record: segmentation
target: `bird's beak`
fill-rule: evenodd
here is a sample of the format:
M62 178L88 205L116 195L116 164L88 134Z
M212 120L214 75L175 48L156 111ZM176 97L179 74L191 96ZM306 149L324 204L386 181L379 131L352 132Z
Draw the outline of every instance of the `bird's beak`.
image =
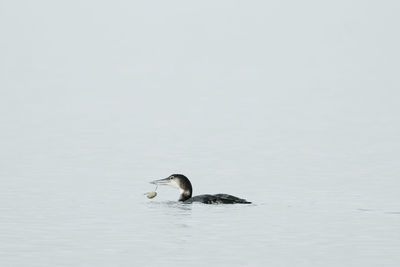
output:
M163 179L155 180L150 182L151 184L160 185L170 185L171 181L169 178L165 178Z

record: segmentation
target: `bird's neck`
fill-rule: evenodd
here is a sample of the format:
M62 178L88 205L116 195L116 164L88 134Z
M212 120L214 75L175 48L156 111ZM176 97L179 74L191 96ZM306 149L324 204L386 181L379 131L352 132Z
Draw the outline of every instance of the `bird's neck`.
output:
M190 198L191 198L192 194L192 190L181 190L181 192L180 196L179 201L184 201Z

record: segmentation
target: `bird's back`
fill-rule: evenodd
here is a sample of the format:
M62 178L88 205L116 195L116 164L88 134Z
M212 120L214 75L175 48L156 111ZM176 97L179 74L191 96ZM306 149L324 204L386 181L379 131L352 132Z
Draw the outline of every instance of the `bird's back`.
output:
M250 204L252 203L244 199L239 198L228 194L217 194L213 195L207 194L203 194L205 195L200 195L192 197L184 201L184 203L188 203L199 202L206 204Z

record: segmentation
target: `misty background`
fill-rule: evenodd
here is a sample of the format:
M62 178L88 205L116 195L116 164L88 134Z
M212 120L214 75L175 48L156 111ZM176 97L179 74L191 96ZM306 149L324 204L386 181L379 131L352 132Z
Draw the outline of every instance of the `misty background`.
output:
M400 68L399 2L395 1L289 1L67 1L0 1L0 266L75 266L190 265L307 266L319 264L325 266L398 266L400 243L400 164L399 78ZM177 199L177 192L168 188L160 188L156 199L149 201L142 194L155 188L148 181L166 177L173 173L183 173L191 179L195 194L212 193L228 193L251 200L254 205L228 207L196 205L186 207L168 202Z

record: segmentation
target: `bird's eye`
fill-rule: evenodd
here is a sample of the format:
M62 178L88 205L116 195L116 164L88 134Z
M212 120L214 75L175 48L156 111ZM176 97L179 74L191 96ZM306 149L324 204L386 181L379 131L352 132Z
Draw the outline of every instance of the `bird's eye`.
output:
M174 177L170 176L169 179L172 180L173 178Z

